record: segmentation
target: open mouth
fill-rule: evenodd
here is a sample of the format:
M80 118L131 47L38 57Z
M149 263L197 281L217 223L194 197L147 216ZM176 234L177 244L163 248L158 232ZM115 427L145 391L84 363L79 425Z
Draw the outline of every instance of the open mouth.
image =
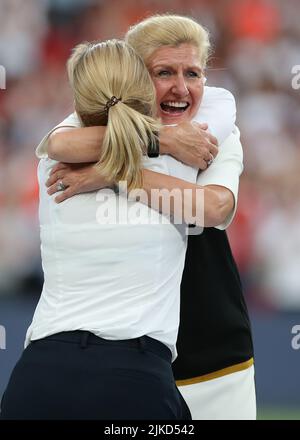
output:
M185 102L166 101L161 103L160 106L163 111L169 114L180 114L185 112L190 105L189 103Z

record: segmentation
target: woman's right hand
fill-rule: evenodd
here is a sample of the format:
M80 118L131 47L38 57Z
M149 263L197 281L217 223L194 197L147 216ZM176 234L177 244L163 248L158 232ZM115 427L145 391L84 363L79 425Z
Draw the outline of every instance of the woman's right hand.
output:
M200 124L196 122L183 122L175 126L165 126L160 129L160 146L161 154L169 154L187 165L198 168L201 170L205 170L210 164L216 156L218 152L218 142L216 138L207 131L207 124Z
M48 189L47 191L49 195L55 194L56 192L60 193L55 197L55 202L59 203L77 194L98 190L112 185L101 175L99 168L93 164L69 164L60 162L53 167L46 183ZM63 191L58 188L61 183L67 188Z

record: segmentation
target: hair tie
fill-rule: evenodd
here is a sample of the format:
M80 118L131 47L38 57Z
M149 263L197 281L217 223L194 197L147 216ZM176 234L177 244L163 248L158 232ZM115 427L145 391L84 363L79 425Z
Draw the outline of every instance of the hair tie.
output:
M106 112L108 112L110 107L114 106L115 105L120 101L121 101L121 98L118 98L114 96L112 96L106 103L105 107L104 108Z

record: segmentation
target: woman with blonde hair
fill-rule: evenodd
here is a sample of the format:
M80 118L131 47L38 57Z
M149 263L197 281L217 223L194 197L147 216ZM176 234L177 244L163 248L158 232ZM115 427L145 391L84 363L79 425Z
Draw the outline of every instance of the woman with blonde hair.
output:
M160 151L162 155L168 154L185 163L200 169L196 183L204 186L206 197L209 190L214 191L216 203L212 210L215 223L205 218L205 227L201 235L190 234L181 288L181 309L179 333L177 343L178 357L173 365L174 374L180 389L189 406L194 419L255 419L256 413L253 354L253 347L250 323L237 268L230 247L225 230L234 217L238 196L239 176L243 168L243 156L238 130L235 126L235 100L228 91L219 88L203 86L203 73L209 52L209 43L207 31L194 20L188 17L168 14L146 18L128 30L125 39L145 61L155 85L157 102L157 114L163 125L159 131ZM94 166L86 163L98 161L99 151L106 127L81 128L76 116L71 115L45 137L37 149L37 154L41 157L48 152L50 157L62 162L55 166L47 183L50 195L56 193L56 202L68 201L73 195L103 187L103 180L94 171ZM143 181L144 188L179 188L178 180L173 177L146 170ZM215 146L215 140L207 131L196 125L195 121L208 123L209 130L219 140L219 150ZM58 192L61 180L67 188ZM73 129L67 130L60 128L65 126ZM186 183L180 187L187 187Z
M114 191L108 189L79 195L58 206L48 195L44 184L55 162L46 157L39 162L41 249L45 281L42 293L26 337L26 347L12 374L1 404L0 419L190 419L190 413L176 386L172 373L171 362L176 356L175 344L178 326L179 306L179 287L184 261L186 239L180 229L162 217L157 211L153 212L157 221L152 224L134 223L102 222L97 213L105 200L111 210L124 209L125 205L136 206L120 194L120 202L116 208ZM150 76L141 58L124 41L113 40L97 43L85 43L76 47L68 63L69 78L74 97L75 109L84 126L103 125L107 127L99 160L95 167L96 173L101 174L104 188L124 179L130 188L135 188L142 184L142 166L151 167L151 161L143 155L154 146L159 125L152 116L155 105L155 93ZM139 203L140 216L147 220L151 208ZM195 171L182 165L186 177L195 180ZM160 269L162 261L168 261L169 268ZM161 160L161 169L166 171L166 165ZM180 166L175 171L180 178Z
M189 188L191 197L183 198L179 206L169 205L167 214L182 210L186 224L194 221L202 226L204 217L214 224L219 218L219 212L214 219L215 191L203 189L207 199L203 210L198 211L197 191L202 189L195 184L198 171L168 156L152 159L148 158L157 148L157 132L160 124L153 118L155 107L155 92L151 78L141 58L123 41L111 40L97 43L85 43L76 47L68 63L68 73L74 97L75 110L83 126L107 125L105 134L94 171L102 180L102 190L78 195L59 205L48 195L45 183L56 162L44 156L39 163L41 250L45 281L41 297L26 336L26 347L12 374L1 404L1 419L190 419L190 412L176 386L172 372L171 363L176 357L176 339L179 322L179 294L186 247L185 223L174 224L166 214L114 192L111 187L123 179L130 189L139 188L150 175L154 179L157 171L174 176L180 193L183 186ZM104 209L116 214L126 210L138 212L138 221L125 221L105 220ZM227 209L233 209L230 202Z
M142 182L141 175L142 156L147 153L147 147L155 146L159 124L152 118L155 111L155 91L149 74L141 58L137 56L133 49L122 41L112 40L106 42L79 44L68 62L68 74L74 97L75 109L84 127L101 125L107 127L102 145L101 158L98 164L101 169L102 175L107 177L111 182L120 181L127 181L128 188L140 187Z

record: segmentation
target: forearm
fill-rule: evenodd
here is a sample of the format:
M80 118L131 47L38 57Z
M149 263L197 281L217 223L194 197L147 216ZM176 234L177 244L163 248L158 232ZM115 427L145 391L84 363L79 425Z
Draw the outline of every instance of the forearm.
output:
M78 163L97 162L100 157L102 143L105 133L105 126L95 126L91 127L64 129L59 129L53 132L49 137L47 151L50 158L61 162L72 163Z
M194 223L199 226L212 227L217 226L223 222L234 207L234 201L232 193L225 188L217 186L202 186L190 183L180 179L144 169L143 172L143 188L147 193L149 206L167 215L177 218L183 218L186 223ZM169 197L169 203L162 203L162 197L157 197L157 192L164 194L171 193L174 197Z

